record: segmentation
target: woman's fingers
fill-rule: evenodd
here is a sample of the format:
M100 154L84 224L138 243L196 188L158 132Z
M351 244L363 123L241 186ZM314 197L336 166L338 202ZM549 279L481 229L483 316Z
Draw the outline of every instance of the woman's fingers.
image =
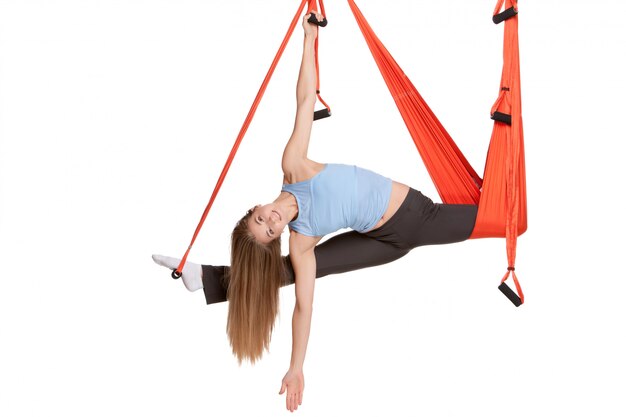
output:
M296 393L288 394L286 400L286 408L290 411L295 411L299 408L297 407L302 404L302 392L298 392L300 393Z
M311 11L311 12L305 15L304 19L307 21L312 16L310 15L315 15L316 19L320 22L323 20L323 16L321 14L314 10Z

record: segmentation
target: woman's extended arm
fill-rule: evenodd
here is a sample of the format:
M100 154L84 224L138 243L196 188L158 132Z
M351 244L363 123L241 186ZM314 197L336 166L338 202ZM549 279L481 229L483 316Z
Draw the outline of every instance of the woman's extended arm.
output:
M286 146L283 154L282 165L284 172L289 172L294 170L297 164L307 157L308 147L313 120L314 108L316 97L316 88L315 51L315 40L317 36L317 26L311 24L307 22L309 15L304 17L303 26L305 31L303 53L299 76L296 91L297 105L297 109L294 128L293 132ZM317 19L322 19L319 14Z
M292 352L289 370L283 379L279 395L287 391L286 404L288 411L294 411L302 402L302 395L304 388L303 366L310 332L316 267L316 261L314 253L315 245L319 242L319 238L304 237L300 235L295 238L290 238L290 251L296 279L295 287L296 299L292 322Z

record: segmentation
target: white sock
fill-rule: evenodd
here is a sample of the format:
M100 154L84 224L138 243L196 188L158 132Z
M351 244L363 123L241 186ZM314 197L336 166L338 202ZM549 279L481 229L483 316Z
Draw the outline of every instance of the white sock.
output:
M189 291L194 291L203 288L202 275L202 269L201 265L187 261L182 272L182 279L185 286ZM170 270L174 270L180 265L180 259L170 257L161 255L152 255L152 259L159 265L169 268Z

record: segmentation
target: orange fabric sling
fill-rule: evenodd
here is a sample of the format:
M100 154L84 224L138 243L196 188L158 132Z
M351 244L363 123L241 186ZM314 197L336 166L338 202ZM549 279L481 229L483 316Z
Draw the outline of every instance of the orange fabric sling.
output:
M476 224L471 238L494 237L506 237L508 267L501 284L512 275L519 297L519 304L524 303L524 296L515 273L515 264L517 236L526 231L527 223L525 174L520 85L517 3L513 0L506 0L507 10L499 13L505 0L499 0L494 11L494 21L505 18L504 48L504 61L499 96L490 113L495 120L488 152L483 181L479 177L413 85L373 31L353 0L347 0L377 65L413 139L429 173L443 202L453 204L478 204L479 208ZM515 303L511 296L505 292L507 288L501 287L502 291Z
M408 78L373 31L353 0L347 0L386 84L397 106L443 202L450 204L477 204L479 208L475 227L471 238L494 237L505 237L508 263L507 271L502 279L500 289L517 307L524 302L524 296L515 273L515 262L517 237L526 231L527 224L525 172L520 85L517 5L516 0L499 0L494 11L494 23L505 22L504 39L504 60L499 95L491 111L494 124L485 166L484 179L480 178ZM232 151L209 204L197 229L192 244L211 205L264 90L307 0L304 0L272 65ZM517 297L504 282L512 275L517 291ZM173 272L179 276L189 251L191 244L178 269ZM309 11L313 8L315 2L310 0ZM504 12L499 12L504 3L507 7ZM325 15L322 3L320 11ZM318 95L322 103L329 108Z

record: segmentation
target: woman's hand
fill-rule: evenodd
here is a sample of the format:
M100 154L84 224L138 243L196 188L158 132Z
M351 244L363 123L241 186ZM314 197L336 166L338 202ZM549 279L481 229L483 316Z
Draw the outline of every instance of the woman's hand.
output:
M302 370L294 370L290 369L283 378L281 389L278 395L282 395L286 389L287 394L286 399L286 409L292 412L297 410L298 406L302 404L302 400L304 387L304 378Z
M310 12L312 13L304 15L303 26L305 34L305 37L311 37L309 38L314 39L317 37L318 27L317 25L308 22L309 17L313 14L316 16L317 20L321 22L323 20L323 16L315 11Z

